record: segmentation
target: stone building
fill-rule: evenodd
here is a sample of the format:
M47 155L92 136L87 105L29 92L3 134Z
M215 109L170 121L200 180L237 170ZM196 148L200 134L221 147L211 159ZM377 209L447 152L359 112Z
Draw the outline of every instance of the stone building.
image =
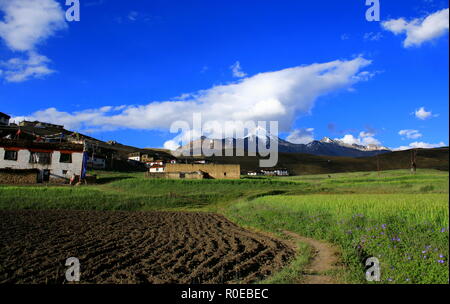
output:
M240 179L240 164L166 164L165 171L167 173L184 173L201 172L204 174L204 178L223 179Z

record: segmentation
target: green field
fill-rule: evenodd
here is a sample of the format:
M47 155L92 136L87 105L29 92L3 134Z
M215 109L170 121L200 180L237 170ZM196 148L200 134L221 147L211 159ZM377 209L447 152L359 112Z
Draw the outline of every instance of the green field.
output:
M326 240L340 246L343 261L347 266L348 280L362 283L364 278L360 275L364 272L362 262L369 257L376 257L380 260L383 282L408 283L448 283L448 199L447 194L351 194L335 195L312 194L301 196L272 196L262 197L250 202L242 202L232 206L228 213L238 224L254 226L260 229L276 232L280 229L291 231L320 240Z
M381 262L382 283L448 283L449 234L448 229L448 172L435 170L420 169L414 176L407 170L397 170L378 172L362 172L270 178L246 178L239 180L159 180L145 179L141 173L99 173L99 185L75 187L65 186L0 186L0 209L70 209L123 210L175 210L210 211L221 213L242 226L278 234L280 230L289 230L305 236L327 241L340 247L344 270L334 274L349 283L365 283L363 261L368 257L377 257ZM292 271L287 270L276 275L276 282L292 282ZM297 260L292 263L297 266L305 264L305 255L300 252Z

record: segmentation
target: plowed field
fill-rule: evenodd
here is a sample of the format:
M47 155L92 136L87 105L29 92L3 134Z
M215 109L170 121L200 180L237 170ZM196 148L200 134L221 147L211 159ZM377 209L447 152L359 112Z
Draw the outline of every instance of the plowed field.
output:
M294 254L293 250L281 241L240 228L220 215L205 213L171 212L71 211L54 210L50 211L19 210L21 211L0 211L0 283L64 283L66 269L65 262L68 257L78 257L81 267L80 283L249 283L265 277L287 264Z

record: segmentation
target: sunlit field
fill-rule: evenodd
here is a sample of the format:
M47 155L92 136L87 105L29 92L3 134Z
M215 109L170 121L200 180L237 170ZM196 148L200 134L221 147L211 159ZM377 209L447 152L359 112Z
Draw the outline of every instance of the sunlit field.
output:
M0 186L0 209L6 210L19 209L108 210L145 211L155 210L176 211L204 211L220 213L243 227L274 233L282 237L280 231L285 230L316 239L326 241L339 246L343 270L333 274L348 283L366 283L363 263L367 257L377 257L381 264L382 283L448 283L448 247L449 243L448 220L448 172L422 169L415 174L402 170L279 177L244 178L240 180L159 180L143 178L143 173L98 172L98 184L87 186ZM300 276L299 268L307 263L308 248L300 246L299 254L292 263L298 270L279 272L276 282L294 283L293 273Z

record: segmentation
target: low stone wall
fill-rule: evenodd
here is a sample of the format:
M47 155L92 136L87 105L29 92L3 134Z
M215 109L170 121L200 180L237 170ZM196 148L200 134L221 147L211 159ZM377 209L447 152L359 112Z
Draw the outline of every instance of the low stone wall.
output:
M34 171L26 170L23 171L19 170L13 170L9 171L0 171L0 184L36 184L38 180L38 171Z

